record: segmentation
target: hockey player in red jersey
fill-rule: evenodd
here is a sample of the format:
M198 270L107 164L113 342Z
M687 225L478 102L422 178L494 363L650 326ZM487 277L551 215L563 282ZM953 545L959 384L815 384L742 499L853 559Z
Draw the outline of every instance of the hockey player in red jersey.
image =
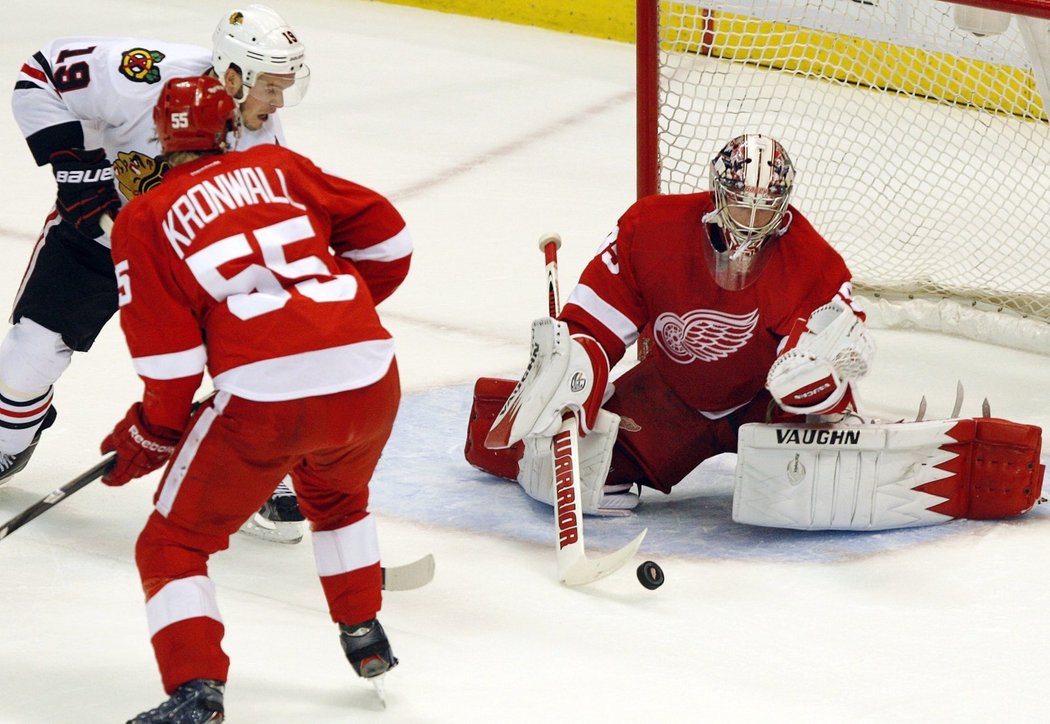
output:
M577 410L581 432L581 476L584 513L623 515L637 504L634 483L667 493L703 460L735 449L737 430L743 423L843 411L851 402L850 382L866 373L873 348L862 320L852 305L850 274L842 258L789 202L796 171L779 142L761 135L744 135L729 142L710 162L711 191L689 194L646 197L628 209L585 270L558 318L534 322L532 360L520 384L486 378L478 381L466 448L467 459L477 467L518 481L529 495L548 504L554 500L549 445L563 408ZM608 397L604 379L648 325L654 341L650 355L615 381ZM837 330L835 356L820 358L791 351L802 335L831 325Z
M103 217L116 215L124 203L157 184L166 168L153 132L151 112L164 79L203 74L218 76L239 105L243 127L236 143L239 149L270 143L285 144L277 109L300 101L310 81L303 44L279 14L259 4L225 12L214 30L212 49L137 38L80 37L55 39L24 62L11 98L15 118L38 165L51 164L57 184L57 202L46 220L14 304L11 327L0 346L0 484L25 467L44 428L54 423L53 388L76 352L86 352L117 308L117 293ZM301 538L301 516L292 493L282 486L260 512L260 531L287 542Z
M228 125L235 121L234 104L216 80L197 76L165 83L154 116L169 170L156 188L129 203L115 221L112 250L120 291L120 318L135 368L145 383L145 393L102 443L103 452L116 451L116 464L102 481L116 486L168 464L155 497L156 506L137 542L136 557L143 584L152 643L169 700L134 722L220 722L229 661L221 646L223 626L206 564L287 473L292 475L303 512L310 521L318 575L347 657L359 676L377 678L398 663L376 616L381 604L381 573L374 519L368 513L368 484L391 430L400 396L393 342L374 309L402 283L410 266L411 242L403 219L384 196L322 171L305 158L274 144L223 153ZM217 392L191 413L192 399L207 370Z

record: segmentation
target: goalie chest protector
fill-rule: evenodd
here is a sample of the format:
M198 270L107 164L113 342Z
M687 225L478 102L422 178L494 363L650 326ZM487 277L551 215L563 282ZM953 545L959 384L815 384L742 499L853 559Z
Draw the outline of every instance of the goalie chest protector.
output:
M993 418L979 418L857 425L745 424L740 429L733 506L733 521L747 524L808 530L877 530L936 524L957 518L994 519L1022 515L1039 502L1044 469L1040 461L1041 431L1039 427Z

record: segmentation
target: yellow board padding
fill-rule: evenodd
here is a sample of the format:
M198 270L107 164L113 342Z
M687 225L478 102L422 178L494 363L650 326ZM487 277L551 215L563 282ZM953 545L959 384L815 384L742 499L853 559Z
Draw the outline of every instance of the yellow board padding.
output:
M730 14L712 13L707 24L698 9L692 7L689 12L674 16L662 36L663 49L679 52L704 52L719 57L821 78L894 91L954 104L980 107L990 111L1046 120L1043 105L1031 73L1012 67L895 45Z
M977 106L991 111L1047 120L1043 105L1031 74L1010 66L1003 66L848 36L711 11L675 2L660 2L665 25L661 31L663 48L686 52L700 52L704 42L705 12L711 15L707 51L712 55L859 85L886 89L957 104ZM635 0L383 0L388 3L540 27L568 33L628 42L635 42Z
M635 39L635 0L383 0L388 3L545 28L561 32L633 43Z

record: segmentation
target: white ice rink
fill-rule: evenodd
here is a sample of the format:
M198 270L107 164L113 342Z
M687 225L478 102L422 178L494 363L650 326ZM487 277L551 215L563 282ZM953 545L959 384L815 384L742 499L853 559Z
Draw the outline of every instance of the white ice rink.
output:
M309 543L282 547L239 536L212 562L232 663L226 698L228 720L241 724L357 722L1050 722L1046 687L1050 680L1050 513L1045 505L1010 523L959 522L921 530L866 534L812 534L741 527L730 522L730 460L704 466L669 497L648 493L637 517L585 522L592 553L619 547L648 525L642 553L629 568L583 589L556 584L551 515L511 486L472 470L461 458L471 383L478 375L517 376L526 360L529 323L547 309L537 236L551 229L563 234L562 283L566 289L634 194L633 46L356 0L273 1L308 46L313 79L304 105L282 113L290 143L324 165L391 196L409 222L417 245L411 278L380 310L397 340L405 397L395 434L372 487L384 562L393 566L434 552L438 575L428 588L386 595L382 619L402 664L387 676L387 710L346 664L324 605ZM155 476L114 490L95 483L0 543L0 724L113 724L164 699L148 639L132 545L149 512ZM931 418L950 412L958 379L969 393L962 413L975 416L988 396L994 414L1050 428L1050 365L1047 358L924 333L876 331L879 359L860 393L872 412L889 419L911 416L925 393ZM56 390L59 416L27 470L0 489L1 521L98 462L98 443L141 392L115 322L88 355L78 355ZM0 69L10 90L21 62L52 36L97 34L163 38L205 45L226 4L193 0L176 2L8 2L0 13ZM0 304L10 304L53 192L51 173L35 167L9 112L0 113ZM668 582L656 592L638 586L633 566L648 557L662 564Z

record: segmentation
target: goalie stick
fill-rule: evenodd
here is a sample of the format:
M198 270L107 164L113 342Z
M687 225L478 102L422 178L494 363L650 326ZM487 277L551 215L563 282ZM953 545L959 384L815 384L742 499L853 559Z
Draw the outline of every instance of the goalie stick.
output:
M39 500L0 526L0 541L49 510L63 500L106 474L115 462L116 454L111 454L93 467ZM428 554L419 559L404 565L381 568L383 591L400 591L417 589L426 585L433 580L436 565L433 555Z
M580 500L579 443L576 419L570 411L564 411L560 428L552 440L552 462L555 473L555 519L557 564L559 581L570 586L586 584L603 578L617 571L634 556L647 532L647 528L629 543L615 552L596 559L586 558L582 524L583 519ZM540 237L539 246L545 255L549 313L555 318L561 309L557 265L557 251L562 242L559 234L549 233Z

